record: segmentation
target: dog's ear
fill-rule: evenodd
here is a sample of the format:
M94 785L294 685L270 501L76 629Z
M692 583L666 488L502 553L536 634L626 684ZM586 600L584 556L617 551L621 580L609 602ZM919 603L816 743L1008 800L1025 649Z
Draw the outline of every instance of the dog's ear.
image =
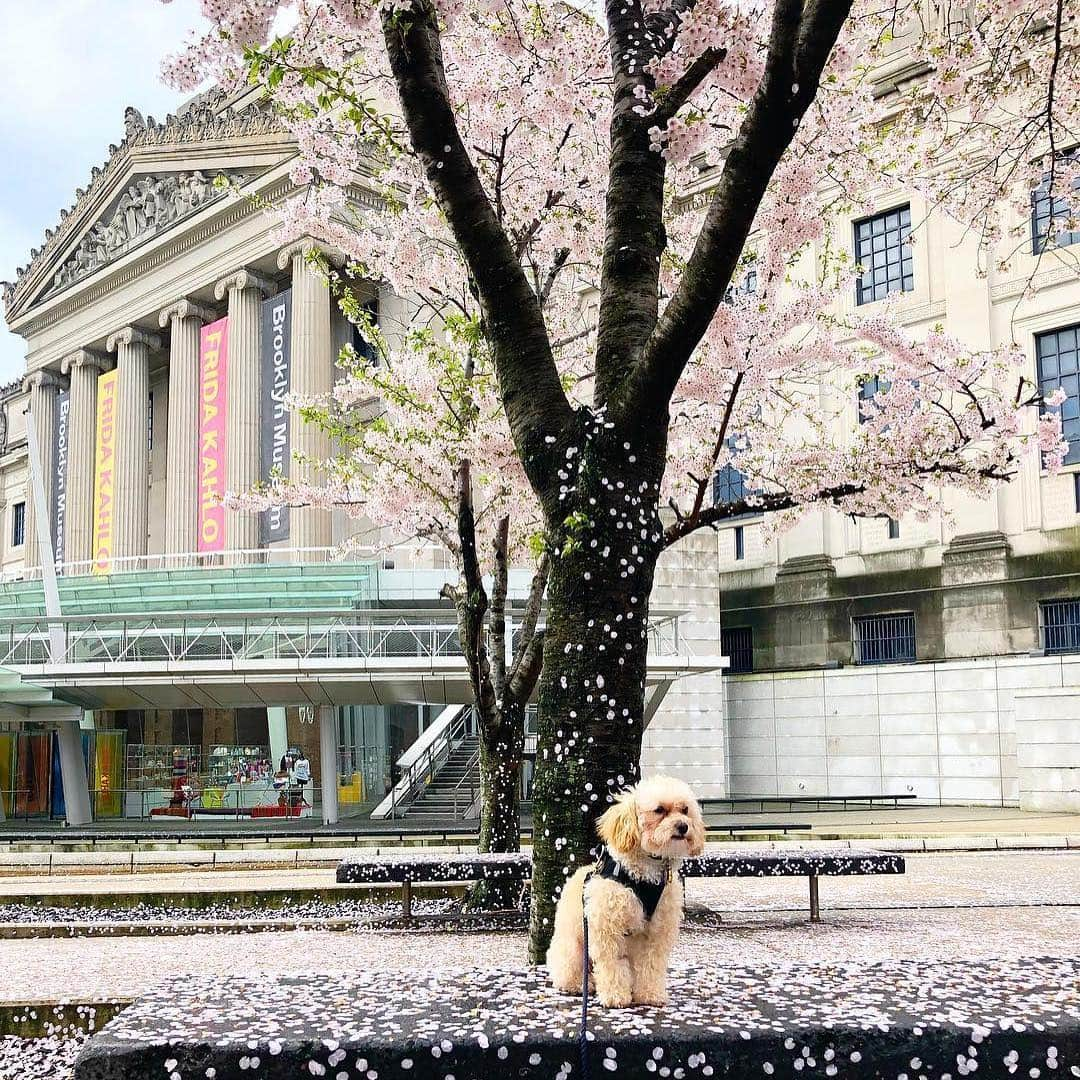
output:
M633 789L619 793L614 804L607 809L597 821L597 830L600 837L611 851L617 854L626 855L636 850L640 840L640 831L635 793Z
M701 855L704 849L705 841L705 826L700 806L696 798L691 797L688 804L690 825L688 840L688 854L693 857Z

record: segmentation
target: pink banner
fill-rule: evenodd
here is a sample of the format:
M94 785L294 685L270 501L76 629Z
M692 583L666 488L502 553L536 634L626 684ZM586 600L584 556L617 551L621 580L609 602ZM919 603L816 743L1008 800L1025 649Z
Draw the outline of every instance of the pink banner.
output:
M222 551L225 547L225 511L221 501L225 494L228 339L227 328L228 318L224 318L202 328L200 340L199 398L199 461L198 552Z

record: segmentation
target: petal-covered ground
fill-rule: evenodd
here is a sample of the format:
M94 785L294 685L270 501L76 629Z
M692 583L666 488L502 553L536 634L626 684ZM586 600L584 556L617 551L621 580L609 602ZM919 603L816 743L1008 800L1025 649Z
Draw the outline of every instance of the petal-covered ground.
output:
M706 904L717 911L706 928L694 919L680 938L675 961L712 966L853 961L1014 959L1029 956L1074 957L1080 936L1080 852L908 855L906 876L822 880L823 923L811 926L806 919L806 880L713 880L692 882L688 893L691 906ZM293 972L434 972L446 967L508 968L523 964L525 939L521 932L454 934L421 929L409 932L364 929L340 932L316 930L234 935L181 935L156 937L14 940L3 942L4 978L0 982L0 1001L131 998L158 984L200 976L225 981L238 975L272 980ZM0 1080L67 1080L72 1044L50 1039L30 1042L0 1039ZM112 877L113 889L130 888L131 877ZM58 888L55 876L47 889Z

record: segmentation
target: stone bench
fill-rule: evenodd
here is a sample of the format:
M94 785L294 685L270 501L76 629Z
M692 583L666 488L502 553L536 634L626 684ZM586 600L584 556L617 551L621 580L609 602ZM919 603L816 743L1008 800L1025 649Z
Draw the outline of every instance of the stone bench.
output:
M590 1009L589 1072L596 1079L616 1072L622 1080L693 1079L711 1077L780 1080L895 1078L950 1080L974 1073L978 1080L1072 1079L1080 1074L1080 959L1027 959L983 962L921 962L897 959L882 963L729 967L703 959L698 966L673 968L667 1008ZM581 1075L579 1051L580 1000L554 992L543 969L430 971L419 961L414 973L361 972L345 975L169 979L117 1016L85 1045L75 1066L75 1080L279 1080L320 1077L330 1080L577 1080Z
M407 920L412 918L412 884L472 881L520 882L523 887L531 875L531 858L527 853L458 855L431 852L397 855L382 855L359 852L342 860L337 869L336 881L343 884L400 884L402 889L402 915ZM811 921L820 921L819 880L820 876L848 876L905 873L904 858L896 854L846 849L834 850L802 850L787 852L739 852L708 853L682 862L681 872L684 877L773 877L806 876L809 881Z

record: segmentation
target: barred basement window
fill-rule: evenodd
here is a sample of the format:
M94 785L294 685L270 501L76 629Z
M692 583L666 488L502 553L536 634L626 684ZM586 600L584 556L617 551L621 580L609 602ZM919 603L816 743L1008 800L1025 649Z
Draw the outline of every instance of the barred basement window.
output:
M916 660L915 618L913 612L887 615L856 617L853 621L854 651L856 664L876 664L910 662Z
M855 263L862 268L862 273L856 284L857 304L861 305L883 299L891 293L913 291L914 286L912 250L910 240L911 225L910 206L907 205L855 222Z
M725 674L746 673L753 671L753 650L752 627L736 627L721 629L721 653L729 659L730 663L729 667L723 670Z
M1071 598L1059 600L1040 602L1040 623L1043 649L1048 654L1071 653L1080 651L1080 599Z

